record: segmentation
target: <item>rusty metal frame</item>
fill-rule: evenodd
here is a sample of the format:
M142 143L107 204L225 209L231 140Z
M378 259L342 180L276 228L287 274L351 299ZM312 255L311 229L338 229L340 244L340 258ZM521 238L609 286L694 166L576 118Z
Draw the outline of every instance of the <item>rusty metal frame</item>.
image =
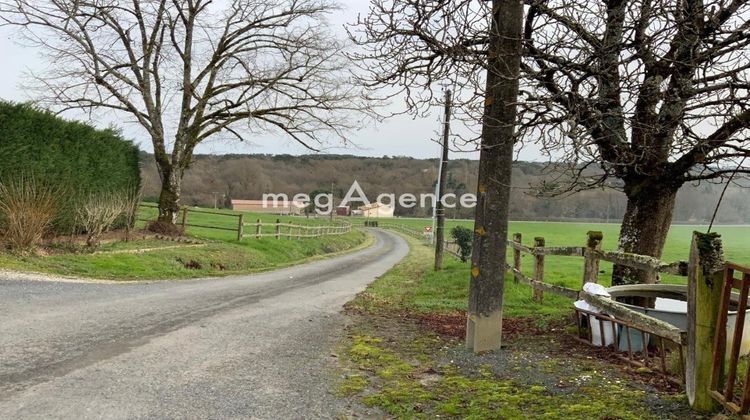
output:
M604 321L610 322L613 336L615 342L612 348L617 358L634 366L648 368L659 374L669 381L678 385L683 385L685 380L685 370L684 345L655 333L644 330L629 322L615 318L607 314L597 313L578 308L575 308L577 320L578 336L578 341L593 346L593 335L591 329L593 318L598 320L601 344L605 347ZM673 344L679 353L680 373L677 377L668 370L666 359L668 351L665 345L665 341ZM642 348L640 352L634 351L631 340L631 329L641 333ZM619 333L621 329L625 335L627 344L627 352L619 352ZM647 335L659 338L659 343L654 349L649 349ZM584 334L582 323L583 318L587 319L588 326Z
M710 395L727 409L735 413L747 413L750 406L750 364L744 375L743 388L739 396L736 391L736 380L740 348L743 334L746 311L738 308L733 337L732 345L728 358L726 348L728 313L733 289L739 289L739 303L745 302L746 308L750 285L750 268L731 263L726 263L723 278L722 292L718 313L709 390ZM725 373L725 361L729 362ZM734 277L737 273L741 278Z

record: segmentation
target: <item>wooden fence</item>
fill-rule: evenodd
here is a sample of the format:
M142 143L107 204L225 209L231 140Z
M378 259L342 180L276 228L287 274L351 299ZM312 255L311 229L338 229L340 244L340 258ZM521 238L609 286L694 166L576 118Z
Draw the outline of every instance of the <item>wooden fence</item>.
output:
M531 287L533 301L542 302L545 293L551 293L574 300L583 300L601 310L602 314L577 309L579 332L579 339L593 343L592 329L587 327L586 336L580 328L585 318L588 326L597 325L613 329L613 336L620 335L618 331L625 331L627 342L626 357L618 353L617 357L637 366L650 367L677 382L684 382L684 376L675 379L673 373L669 372L666 359L668 351L676 349L682 368L679 370L684 371L684 350L686 343L686 333L677 327L632 309L616 301L583 291L547 282L544 273L546 256L575 257L582 259L583 273L581 280L581 285L589 282L598 283L600 262L605 261L647 271L653 275L661 273L686 276L688 269L688 263L683 261L667 264L655 258L651 257L612 251L605 251L601 249L602 236L601 232L589 232L586 243L582 246L548 247L543 237L535 237L532 246L527 246L522 243L522 234L514 233L508 245L512 253L512 263L507 266L516 283L522 283ZM644 347L635 352L630 339L632 334L639 334L643 337L653 336L661 339L660 343L661 347L654 352ZM415 237L425 237L422 233L397 224L381 223L380 227L397 230ZM525 253L533 258L532 275L526 275L522 269L522 257ZM461 251L453 241L445 241L444 248L449 254L459 257Z
M333 235L339 235L351 232L352 228L351 223L346 222L330 225L310 225L285 223L278 219L274 222L263 222L259 219L253 223L245 222L245 214L241 213L237 214L186 207L182 207L178 219L178 225L182 227L183 231L190 227L222 231L235 232L238 241L248 238L258 238L269 237L293 239L314 238ZM195 223L191 221L190 214L202 214L222 217L230 220L223 226L200 223ZM156 204L142 203L139 207L151 209L157 209ZM153 219L143 218L138 218L139 221L149 222Z
M306 225L290 223L284 223L277 219L275 223L262 222L260 218L255 223L242 223L243 228L238 233L238 238L253 238L274 237L277 239L285 238L290 239L315 238L324 236L339 235L345 234L351 232L352 228L352 223L342 223L334 225ZM252 227L249 232L244 231L244 227ZM242 214L240 218L242 221Z
M515 282L525 283L533 288L533 300L542 302L545 291L572 299L581 299L617 318L632 323L645 332L667 338L679 344L684 344L684 332L678 328L631 309L615 301L570 288L545 282L544 268L546 256L562 256L583 258L583 275L581 281L582 285L588 282L598 283L598 279L600 261L605 261L645 271L653 275L662 273L683 276L687 276L688 263L684 261L667 264L653 257L613 251L605 251L601 249L602 234L598 232L588 232L586 244L580 247L546 247L544 238L540 237L534 238L534 246L530 247L522 245L522 235L516 232L507 244L512 248L513 262L508 268L512 273ZM527 276L521 271L521 254L530 254L534 260L532 277Z

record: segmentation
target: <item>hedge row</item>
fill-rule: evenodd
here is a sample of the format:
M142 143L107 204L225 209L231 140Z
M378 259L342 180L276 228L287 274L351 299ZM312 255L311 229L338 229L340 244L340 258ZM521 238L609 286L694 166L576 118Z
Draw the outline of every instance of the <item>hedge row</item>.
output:
M58 234L67 232L74 227L74 210L89 193L120 191L140 187L139 153L137 147L113 129L99 130L83 123L64 120L48 112L23 104L16 104L0 101L0 181L20 176L34 178L36 182L54 187L60 198L58 216L53 225Z

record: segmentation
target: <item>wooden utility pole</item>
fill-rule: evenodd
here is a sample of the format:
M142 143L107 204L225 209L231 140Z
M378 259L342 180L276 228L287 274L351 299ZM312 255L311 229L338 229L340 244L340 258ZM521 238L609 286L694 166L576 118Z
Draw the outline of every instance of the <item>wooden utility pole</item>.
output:
M466 337L466 348L476 352L498 350L501 346L504 282L506 267L506 253L511 176L519 84L524 3L516 0L493 0L487 64L486 88L481 139L475 220Z
M451 106L451 92L448 88L445 93L445 102L444 121L442 145L442 154L440 168L438 178L438 184L437 195L435 203L436 214L435 245L435 251L434 270L438 271L442 269L442 265L444 250L444 232L445 210L442 200L445 190L449 144Z

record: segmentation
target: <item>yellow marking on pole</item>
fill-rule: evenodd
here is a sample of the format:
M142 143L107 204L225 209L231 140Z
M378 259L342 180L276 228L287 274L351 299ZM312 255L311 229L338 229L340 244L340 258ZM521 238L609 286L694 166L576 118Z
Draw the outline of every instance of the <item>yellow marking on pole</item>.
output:
M481 226L479 228L475 229L475 233L480 236L484 236L486 234L486 230Z
M486 189L485 185L484 184L480 184L478 187L479 192L481 193L485 193Z
M473 267L471 270L472 277L476 279L479 275L480 273L480 269L479 271L478 267Z

